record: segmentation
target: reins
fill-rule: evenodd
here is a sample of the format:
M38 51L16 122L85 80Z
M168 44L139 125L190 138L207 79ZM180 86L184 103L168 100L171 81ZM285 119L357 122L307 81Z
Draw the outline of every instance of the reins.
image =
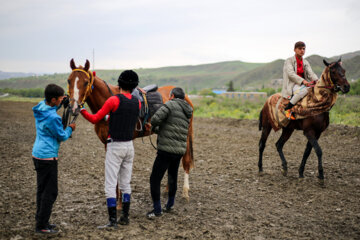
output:
M322 76L324 83L325 84L326 84L325 81L330 83L328 84L330 85L324 86L318 86L318 88L324 88L332 90L335 90L335 86L336 87L331 78L330 70L331 64L327 69L326 75L326 79L325 76L322 75Z
M78 69L73 69L72 72L83 72L88 77L90 81L86 88L85 93L82 100L81 100L79 104L81 107L85 103L86 99L91 93L93 88L94 78L94 77L91 71L89 70L88 72L82 69L76 68ZM69 83L68 85L68 95L69 93Z

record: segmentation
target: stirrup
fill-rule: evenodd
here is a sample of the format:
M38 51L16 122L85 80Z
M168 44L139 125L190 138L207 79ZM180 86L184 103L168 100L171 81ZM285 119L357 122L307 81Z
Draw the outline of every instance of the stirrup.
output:
M286 118L288 118L290 120L296 120L296 118L294 116L293 112L292 112L289 110L291 109L285 111L285 113Z

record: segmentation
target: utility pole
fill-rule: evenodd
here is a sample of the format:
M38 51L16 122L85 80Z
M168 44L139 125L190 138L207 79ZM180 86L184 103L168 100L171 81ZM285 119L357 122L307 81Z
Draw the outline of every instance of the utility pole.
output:
M95 51L93 47L93 62L92 67L93 65L93 72L95 68Z

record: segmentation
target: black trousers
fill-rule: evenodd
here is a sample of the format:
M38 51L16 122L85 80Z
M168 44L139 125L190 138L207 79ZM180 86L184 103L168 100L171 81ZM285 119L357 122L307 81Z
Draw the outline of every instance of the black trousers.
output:
M35 168L37 175L37 187L36 204L37 204L35 220L36 220L36 228L39 229L46 227L49 223L49 221L53 205L57 197L58 193L58 160L38 160L33 158Z
M151 194L153 202L156 202L160 200L160 184L163 177L167 169L168 171L168 182L169 190L168 197L175 197L177 189L177 181L179 164L182 157L182 155L174 154L159 150L158 150L156 159L155 159L150 179Z

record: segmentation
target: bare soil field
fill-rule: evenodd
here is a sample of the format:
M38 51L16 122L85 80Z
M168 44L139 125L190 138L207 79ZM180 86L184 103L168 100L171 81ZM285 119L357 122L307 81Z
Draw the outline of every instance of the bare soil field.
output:
M257 121L226 119L216 119L194 118L195 141L194 145L195 167L190 174L190 202L182 198L183 170L179 171L178 192L174 211L152 221L146 219L145 214L152 208L149 186L149 178L156 151L152 148L148 137L134 140L135 152L132 185L133 192L130 214L130 226L121 226L115 231L98 230L97 226L106 223L108 219L104 191L104 166L105 150L95 134L92 124L79 117L76 130L71 138L61 145L59 156L59 194L52 213L51 222L59 225L60 233L50 238L55 239L257 239L360 239L360 128L335 125L331 125L323 134L319 142L323 152L323 163L325 175L325 186L319 185L317 178L317 159L314 151L310 155L303 180L298 179L298 169L307 140L299 131L294 133L283 149L288 161L288 176L284 177L281 173L281 162L274 144L280 136L280 132L270 134L264 154L264 174L259 177L257 169L259 132ZM0 101L0 157L1 161L0 180L0 239L32 239L45 238L34 233L35 219L36 176L31 156L32 147L35 137L34 120L31 109L36 103L21 103ZM167 200L163 194L162 204ZM152 136L152 140L156 143L156 136ZM163 181L163 190L167 181Z

